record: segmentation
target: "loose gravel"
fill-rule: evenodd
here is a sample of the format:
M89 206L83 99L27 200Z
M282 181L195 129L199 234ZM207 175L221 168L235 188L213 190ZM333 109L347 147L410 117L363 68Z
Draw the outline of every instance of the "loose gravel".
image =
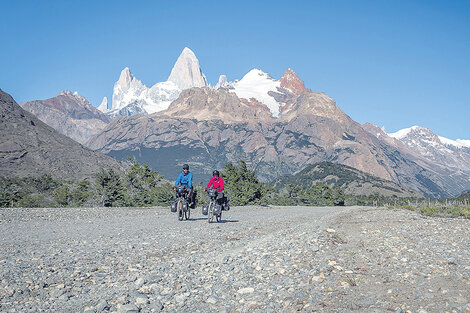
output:
M0 312L304 312L346 312L355 310L359 312L464 312L470 310L470 241L468 220L422 217L411 211L352 207L342 208L278 207L235 207L223 214L222 222L209 224L198 208L192 211L191 220L180 222L168 208L135 209L125 208L0 209Z

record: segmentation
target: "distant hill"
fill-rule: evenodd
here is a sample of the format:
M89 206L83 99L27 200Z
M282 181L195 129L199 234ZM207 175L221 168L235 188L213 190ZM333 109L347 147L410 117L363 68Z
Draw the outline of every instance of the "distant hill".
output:
M95 108L82 96L77 93L73 93L69 91L64 91L50 99L25 102L19 104L22 108L36 116L39 119L60 133L65 135L82 144L84 144L93 136L101 132L112 119Z
M306 167L302 170L292 175L283 176L273 181L272 185L277 188L281 188L285 187L289 184L296 184L306 188L310 188L316 185L325 184L333 188L342 188L346 194L361 195L369 195L377 193L381 195L388 196L408 197L411 196L423 196L418 193L397 184L391 181L385 180L358 170L349 166L328 162L320 162Z
M458 198L470 198L470 190L468 190L464 192L459 195Z
M123 169L123 163L101 153L92 151L71 139L59 133L19 106L10 95L0 90L0 176L7 177L14 177L39 176L50 173L54 178L78 180L91 177L103 168L112 168L119 172Z

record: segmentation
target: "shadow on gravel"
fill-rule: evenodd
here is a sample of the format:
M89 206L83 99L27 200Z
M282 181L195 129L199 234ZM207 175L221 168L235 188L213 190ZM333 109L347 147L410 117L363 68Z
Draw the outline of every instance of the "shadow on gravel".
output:
M222 220L218 223L220 224L221 223L236 223L240 221L238 220Z
M227 223L235 223L240 221L238 220L221 220L221 221L217 223L218 222L213 222L214 224ZM191 218L188 220L186 220L187 222L198 221L202 220L207 221L207 218L201 217L203 218Z

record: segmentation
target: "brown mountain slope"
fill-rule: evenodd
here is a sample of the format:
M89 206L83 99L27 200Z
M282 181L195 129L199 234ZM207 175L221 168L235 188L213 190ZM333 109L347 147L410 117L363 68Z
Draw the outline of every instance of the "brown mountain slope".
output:
M19 106L10 95L0 90L0 176L9 177L40 176L38 175L49 174L57 178L80 179L92 176L104 167L112 167L119 171L121 167L121 163L103 154L89 150L78 143L56 131Z
M181 164L188 161L196 175L207 175L215 168L221 168L226 162L245 159L265 182L280 176L293 173L309 164L324 161L329 161L350 166L372 175L402 184L429 196L448 196L448 183L438 177L436 173L407 158L406 154L392 146L385 144L367 132L336 106L335 101L322 93L304 92L295 98L291 107L277 119L265 114L257 107L243 106L241 101L233 97L231 92L223 89L195 88L182 92L179 99L172 103L168 110L149 115L116 119L100 134L92 138L88 144L91 148L119 158L134 156L139 160L148 164L169 177L175 176Z
M470 168L466 167L461 167L455 166L454 159L434 159L429 157L429 154L424 154L419 151L408 146L399 140L389 136L381 129L375 125L368 123L362 125L363 129L376 138L383 150L388 150L393 149L399 151L408 162L412 162L418 165L427 172L434 173L430 177L433 181L428 183L430 187L434 183L443 187L447 192L445 197L458 195L463 190L470 188L470 179L469 181ZM398 179L404 180L407 177L398 177ZM458 153L455 153L455 157L459 157ZM421 173L417 175L422 175Z
M299 185L304 188L311 188L320 184L325 184L332 188L336 188L340 187L346 194L359 195L365 195L367 196L377 194L385 196L408 197L419 197L420 194L388 180L385 180L363 172L351 167L339 164L328 162L322 162L309 165L300 171L291 175L279 177L270 184L278 188L284 188L291 184Z
M83 144L93 136L100 132L110 122L110 118L95 108L83 97L75 93L68 91L64 91L54 97L49 99L32 101L20 103L20 106L33 114L42 121L53 128L60 133L65 135L73 139L78 142Z

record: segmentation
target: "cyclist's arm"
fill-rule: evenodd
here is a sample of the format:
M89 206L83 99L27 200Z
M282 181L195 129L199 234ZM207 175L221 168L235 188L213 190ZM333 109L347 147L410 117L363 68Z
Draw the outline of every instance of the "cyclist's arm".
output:
M222 177L219 178L220 182L219 191L224 191L224 181Z
M175 187L179 185L180 184L181 184L182 173L180 173L177 178L175 182Z
M188 187L191 188L192 188L192 175L191 171L188 175Z
M213 183L213 178L211 177L209 182L206 187L206 190L208 190L211 186Z

